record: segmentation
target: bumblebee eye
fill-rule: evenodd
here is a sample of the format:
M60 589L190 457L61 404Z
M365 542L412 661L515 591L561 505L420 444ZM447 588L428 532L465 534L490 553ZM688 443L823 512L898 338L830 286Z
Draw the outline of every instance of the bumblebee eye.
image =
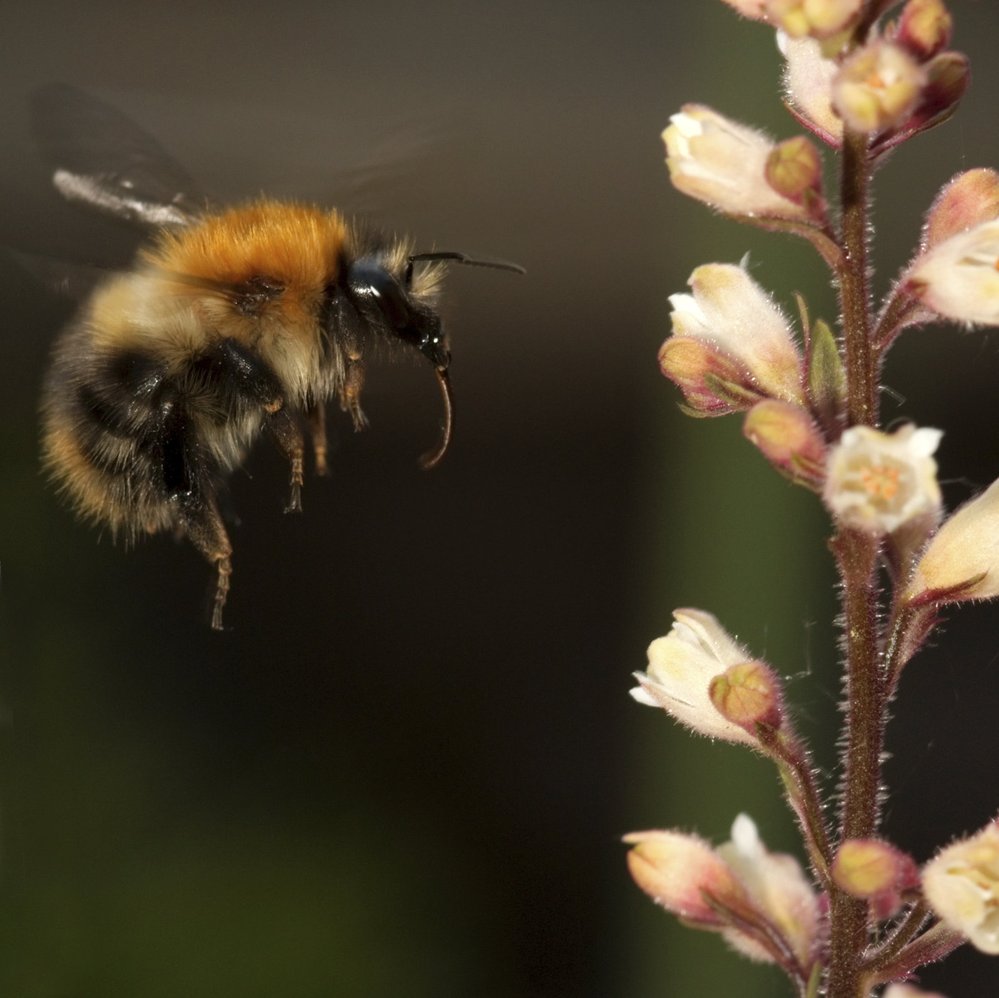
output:
M393 331L402 332L412 321L412 311L404 289L396 279L381 265L369 258L362 257L351 264L347 276L348 291L352 298L363 306L375 307Z

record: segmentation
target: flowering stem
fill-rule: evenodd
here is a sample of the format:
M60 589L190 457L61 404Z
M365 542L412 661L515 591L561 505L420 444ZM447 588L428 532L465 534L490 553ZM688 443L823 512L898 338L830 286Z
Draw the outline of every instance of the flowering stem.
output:
M848 387L848 417L850 425L877 426L877 360L871 346L871 324L867 249L870 167L867 135L845 130L842 149L841 232L843 260L838 273L842 314L845 359Z
M877 619L878 600L876 570L879 547L877 539L861 531L842 530L832 541L843 585L844 640L847 662L846 691L846 742L840 822L840 840L875 837L878 825L881 760L885 712L884 692L879 667ZM830 893L831 938L827 995L831 998L856 998L867 993L863 982L862 957L868 942L867 901L851 897L837 888Z

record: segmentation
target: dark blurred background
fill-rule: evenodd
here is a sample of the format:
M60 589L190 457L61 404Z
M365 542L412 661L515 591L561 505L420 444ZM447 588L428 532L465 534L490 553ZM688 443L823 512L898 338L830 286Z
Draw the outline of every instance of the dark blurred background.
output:
M722 3L368 3L7 5L0 68L0 242L23 251L107 266L129 260L135 235L57 200L29 139L26 103L32 88L59 79L84 87L139 120L221 201L267 193L335 203L433 246L518 260L529 276L456 268L446 301L459 415L454 448L438 471L420 473L415 460L437 437L440 406L430 372L418 364L376 365L364 401L373 426L360 436L335 419L331 481L308 480L302 518L284 517L285 464L264 444L233 479L235 582L223 635L207 629L211 571L188 546L159 537L126 552L72 519L38 474L36 404L50 345L73 308L9 255L2 256L0 542L3 579L0 721L0 991L18 998L254 996L584 998L788 993L771 968L746 966L715 939L677 927L629 882L618 837L635 828L680 826L723 841L737 811L752 813L769 845L798 850L769 766L732 748L689 738L626 695L649 640L667 630L673 606L703 606L788 677L792 700L830 780L839 692L825 518L812 497L779 481L741 440L738 420L688 421L654 359L668 328L667 301L698 263L752 256L755 276L786 302L801 289L817 315L836 318L821 264L800 245L728 224L670 189L658 134L682 101L700 100L784 138L797 130L777 101L778 58L769 31L738 21ZM979 828L996 812L999 759L996 608L963 608L905 675L890 736L888 833L922 860L952 836ZM999 435L994 431L999 339L938 326L903 337L888 366L887 416L946 428L939 464L953 505L999 476ZM987 0L955 2L956 46L972 55L977 78L955 122L902 150L878 176L878 286L882 291L912 249L925 205L956 170L997 163L999 9ZM999 964L965 952L923 978L955 998L995 993Z

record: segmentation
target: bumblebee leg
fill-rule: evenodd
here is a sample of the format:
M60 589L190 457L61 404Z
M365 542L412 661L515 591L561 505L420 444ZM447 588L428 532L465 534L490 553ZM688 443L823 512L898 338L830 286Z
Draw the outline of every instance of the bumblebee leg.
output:
M355 431L360 431L368 425L368 420L360 406L360 396L364 381L364 368L363 359L360 351L354 344L349 344L347 348L347 361L343 386L340 391L341 410L350 413Z
M266 414L266 425L291 463L291 496L286 511L300 511L304 466L304 441L302 432L295 419L288 411L280 382L269 365L247 347L231 339L222 339L206 357L207 362L214 363L236 388L238 394L260 405Z
M216 566L217 578L211 620L211 629L222 630L222 614L230 588L232 547L214 497L209 498L191 496L182 501L183 515L187 537L196 548L208 561Z
M304 460L304 436L298 423L284 407L273 411L268 411L266 422L267 427L291 463L291 493L289 503L284 512L302 512L301 493L303 482Z
M328 475L327 455L327 442L325 422L325 404L318 402L310 406L306 413L309 423L312 441L316 474L324 477Z
M211 622L212 629L222 630L222 612L230 587L232 547L220 514L211 473L197 450L191 446L191 427L179 391L171 385L164 390L158 408L157 430L152 450L158 460L162 475L162 486L167 497L177 505L179 527L195 547L218 570Z

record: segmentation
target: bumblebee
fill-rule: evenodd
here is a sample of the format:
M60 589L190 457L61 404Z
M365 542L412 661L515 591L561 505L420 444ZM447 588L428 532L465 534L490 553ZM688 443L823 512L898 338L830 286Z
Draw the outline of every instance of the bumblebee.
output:
M445 252L413 253L408 243L352 224L339 211L266 199L215 211L191 194L189 178L144 131L116 110L73 88L55 84L34 96L35 137L54 167L53 182L64 196L153 229L131 268L102 280L56 343L42 401L43 465L79 514L127 542L166 530L187 538L217 572L210 626L220 630L232 572L232 546L220 511L219 492L261 432L273 438L291 468L288 511L301 511L306 433L311 439L316 474L327 474L325 403L336 398L358 431L368 424L361 406L365 356L381 343L401 343L421 353L434 368L446 411L441 442L420 460L427 469L442 460L452 435L453 405L449 374L450 355L436 304L446 260L519 270L515 265Z

